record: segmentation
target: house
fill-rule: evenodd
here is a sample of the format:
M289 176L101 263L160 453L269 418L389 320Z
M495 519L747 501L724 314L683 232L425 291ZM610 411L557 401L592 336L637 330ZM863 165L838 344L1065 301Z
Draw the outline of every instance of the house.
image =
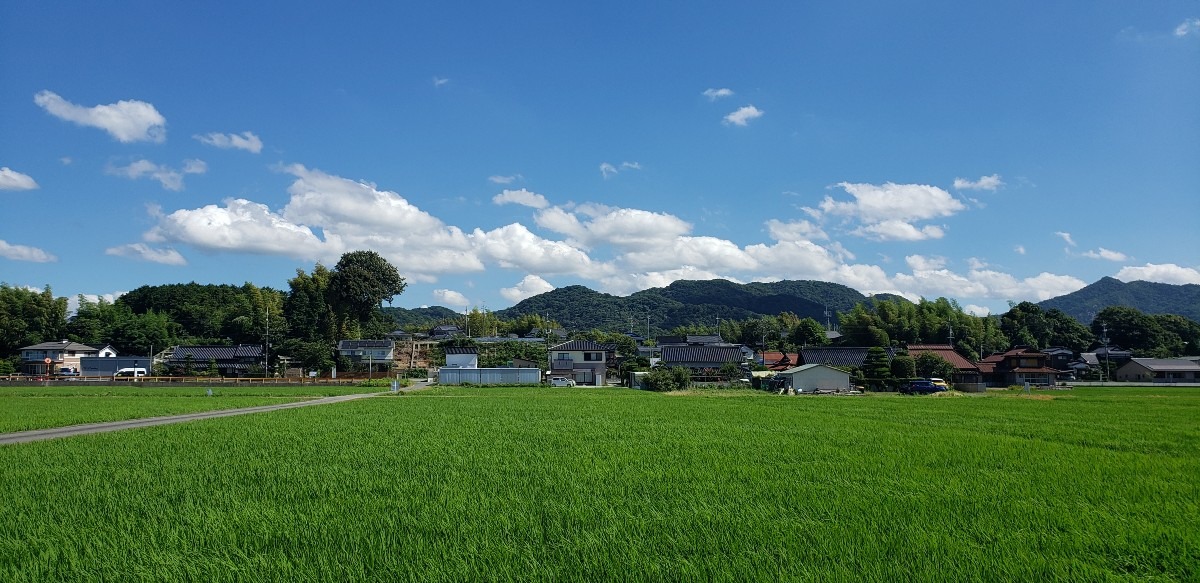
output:
M791 389L798 393L812 393L818 391L836 391L847 390L851 389L850 373L824 364L808 364L787 369L778 373L775 377L784 379L784 387Z
M183 345L171 347L160 355L161 361L170 374L188 376L200 374L215 369L216 373L224 377L246 377L252 374L261 375L264 367L264 354L262 345L244 345Z
M799 353L787 353L776 351L764 351L758 358L760 364L773 371L780 372L797 366L800 362Z
M728 344L724 345L689 345L681 346L675 345L663 346L659 363L663 366L674 367L685 367L697 374L713 374L728 363L739 365L746 363L745 356L740 346Z
M1119 346L1111 345L1106 347L1102 346L1095 349L1094 353L1098 361L1102 363L1107 362L1118 367L1129 361L1132 357L1132 351L1120 348Z
M589 340L574 340L558 344L549 348L549 375L554 376L563 376L571 378L579 385L604 386L610 357L615 355L615 349L610 345L602 344Z
M862 369L868 353L869 347L812 347L799 350L799 364L825 364L830 366ZM898 353L898 349L891 347L883 348L887 354L889 361Z
M915 358L922 353L932 353L951 363L956 368L949 382L956 388L963 390L975 389L981 391L985 388L982 374L978 366L961 355L950 344L910 344L907 348L909 355Z
M54 374L64 369L74 372L81 372L81 357L94 357L100 355L100 349L90 346L66 340L41 343L20 348L20 357L22 361L21 370L23 374L38 375ZM114 349L111 354L115 355Z
M1028 384L1033 385L1052 386L1059 371L1047 365L1047 354L1026 346L1017 346L1003 353L997 353L984 358L977 365L987 386L998 387Z
M366 366L372 371L386 371L390 369L395 359L395 342L391 340L342 340L338 342L337 349L338 356Z
M1183 359L1131 358L1128 362L1117 369L1114 376L1116 381L1131 382L1182 383L1200 383L1200 364L1195 361Z
M446 357L446 368L479 368L478 357L478 348L474 346L446 346L444 350Z
M1049 347L1041 350L1047 355L1047 366L1060 371L1069 371L1071 362L1075 359L1075 353L1071 349L1063 347Z
M464 330L457 325L449 324L443 324L434 327L428 331L428 336L430 340L438 341L450 339L460 335L465 335Z

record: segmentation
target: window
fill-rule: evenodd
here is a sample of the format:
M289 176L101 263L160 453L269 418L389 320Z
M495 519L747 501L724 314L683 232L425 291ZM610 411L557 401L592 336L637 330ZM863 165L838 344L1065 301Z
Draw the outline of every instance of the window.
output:
M603 360L603 353L593 352L584 352L584 360L591 362L598 362Z

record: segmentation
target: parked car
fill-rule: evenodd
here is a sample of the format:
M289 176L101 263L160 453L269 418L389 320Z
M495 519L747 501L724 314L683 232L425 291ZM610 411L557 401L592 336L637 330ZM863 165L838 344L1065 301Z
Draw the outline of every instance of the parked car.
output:
M940 378L932 377L927 379L934 384L941 387L945 390L949 390L950 388L948 383L944 380Z
M552 377L550 380L550 385L553 387L572 387L576 386L576 382L572 379L564 377Z
M946 391L946 388L939 386L928 380L916 380L910 382L902 388L901 392L905 394L931 394Z

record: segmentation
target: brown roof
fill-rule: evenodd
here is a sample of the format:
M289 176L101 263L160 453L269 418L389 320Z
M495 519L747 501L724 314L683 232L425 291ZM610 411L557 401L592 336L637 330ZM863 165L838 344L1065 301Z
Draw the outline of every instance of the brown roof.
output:
M922 353L928 352L936 354L951 363L957 369L961 371L976 371L981 369L978 366L956 352L953 347L947 344L911 344L907 347L910 355L915 356Z

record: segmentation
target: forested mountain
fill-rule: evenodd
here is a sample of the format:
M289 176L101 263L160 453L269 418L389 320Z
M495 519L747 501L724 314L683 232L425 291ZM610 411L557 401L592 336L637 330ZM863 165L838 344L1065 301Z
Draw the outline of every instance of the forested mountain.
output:
M430 306L410 309L394 307L384 307L380 310L395 322L398 327L423 326L439 322L462 318L462 314L451 309L441 306Z
M1192 284L1177 285L1142 281L1124 282L1107 276L1098 281L1072 293L1042 301L1037 305L1047 310L1056 308L1088 326L1097 314L1108 307L1117 306L1131 307L1147 314L1176 314L1194 321L1200 321L1200 285Z
M823 323L827 306L833 319L836 312L848 310L856 304L867 300L867 296L843 285L817 281L788 281L740 284L724 280L680 280L662 288L651 288L623 297L597 292L582 286L569 286L534 296L495 314L502 318L510 319L523 315L536 314L556 321L568 329L583 330L593 329L645 331L648 317L651 329L660 331L689 326L715 326L718 318L742 320L790 312L801 318L809 317Z

